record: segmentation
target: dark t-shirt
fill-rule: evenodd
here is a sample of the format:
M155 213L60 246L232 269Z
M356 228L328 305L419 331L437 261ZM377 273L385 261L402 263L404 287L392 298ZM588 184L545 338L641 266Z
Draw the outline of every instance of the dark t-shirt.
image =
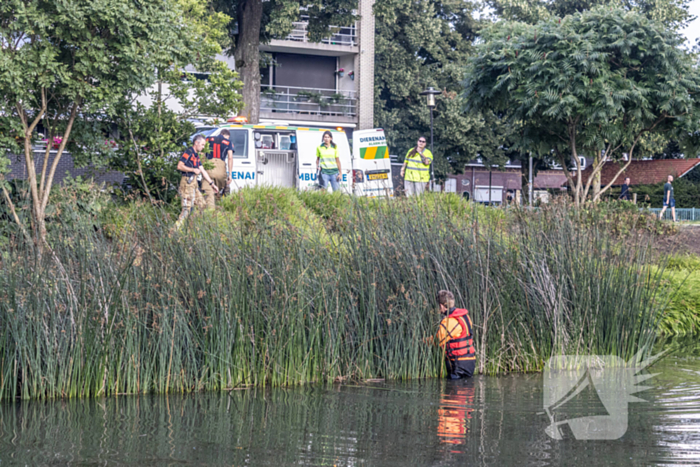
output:
M622 185L621 193L619 199L628 200L630 199L629 189L629 185L625 184Z
M207 138L208 143L209 142L211 150L207 155L207 159L217 158L226 161L226 158L229 152L233 150L233 146L229 139L224 138L223 136L219 135L219 136Z
M664 192L663 203L666 203L674 200L674 192L672 184L668 181L664 186ZM668 193L670 192L670 198L668 194Z
M202 166L201 161L199 157L193 147L190 147L185 150L179 161L183 162L186 167L193 168L198 168ZM190 173L180 172L184 175L188 175Z

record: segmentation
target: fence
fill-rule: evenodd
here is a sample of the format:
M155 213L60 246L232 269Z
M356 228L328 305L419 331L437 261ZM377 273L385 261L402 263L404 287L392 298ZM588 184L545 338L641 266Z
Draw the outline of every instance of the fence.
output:
M676 219L680 221L700 221L700 208L676 208ZM662 208L649 208L648 211L658 216ZM664 219L672 219L671 209L669 207L664 214Z
M56 170L53 184L59 184L68 176L73 177L94 178L96 182L110 184L121 184L124 179L124 174L104 167L96 167L91 164L85 167L75 167L72 156L69 152L64 151ZM9 180L15 179L26 180L28 177L26 165L23 153L17 154L9 154L8 152L7 157L9 160L9 172L5 178ZM46 144L41 142L34 145L33 154L35 167L40 175L44 159ZM50 149L48 164L52 164L57 153L56 149Z

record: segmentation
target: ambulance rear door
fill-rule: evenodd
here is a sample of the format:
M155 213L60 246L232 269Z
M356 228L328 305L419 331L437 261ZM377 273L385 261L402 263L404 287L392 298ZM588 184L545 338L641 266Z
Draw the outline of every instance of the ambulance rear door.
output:
M318 189L318 183L316 169L316 150L322 144L322 140L324 129L311 129L299 128L296 132L299 166L298 181L297 188L303 190ZM352 193L350 176L352 172L352 162L349 144L346 133L342 131L332 130L327 130L332 132L333 141L337 146L342 170L341 179L339 183L341 191L348 194ZM330 191L330 186L326 187Z
M384 130L380 129L372 129L368 130L353 131L353 170L354 192L357 196L382 197L393 197L393 185L391 173L391 163Z

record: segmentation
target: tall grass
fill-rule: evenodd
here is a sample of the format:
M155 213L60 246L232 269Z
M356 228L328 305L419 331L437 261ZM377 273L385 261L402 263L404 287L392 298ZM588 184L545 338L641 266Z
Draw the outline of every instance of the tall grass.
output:
M669 303L665 310L660 326L661 332L666 336L690 336L700 333L700 257L693 255L677 255L667 258L667 266L662 278L668 285L667 289L670 294Z
M0 274L0 399L70 397L156 392L160 393L231 389L243 385L279 385L367 378L421 378L441 376L443 352L431 342L440 318L433 298L437 290L445 287L456 293L458 306L467 306L474 322L479 371L489 374L539 370L552 354L615 354L627 359L652 347L661 303L657 298L660 272L647 266L648 247L644 240L620 241L609 235L604 224L582 227L576 212L564 204L533 212L485 210L451 196L430 195L423 199L376 201L281 190L252 190L233 196L216 214L196 216L179 232L172 231L173 218L164 211L141 207L120 218L119 229L57 228L52 240L54 253L37 260L19 240L3 253Z

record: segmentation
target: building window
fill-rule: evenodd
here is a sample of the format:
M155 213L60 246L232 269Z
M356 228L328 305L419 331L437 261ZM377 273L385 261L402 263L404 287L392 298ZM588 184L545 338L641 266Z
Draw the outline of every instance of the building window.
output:
M319 89L325 89L336 90L336 74L337 61L336 57L277 53L275 57L276 64L274 72L274 85L278 87L290 86L288 87Z

